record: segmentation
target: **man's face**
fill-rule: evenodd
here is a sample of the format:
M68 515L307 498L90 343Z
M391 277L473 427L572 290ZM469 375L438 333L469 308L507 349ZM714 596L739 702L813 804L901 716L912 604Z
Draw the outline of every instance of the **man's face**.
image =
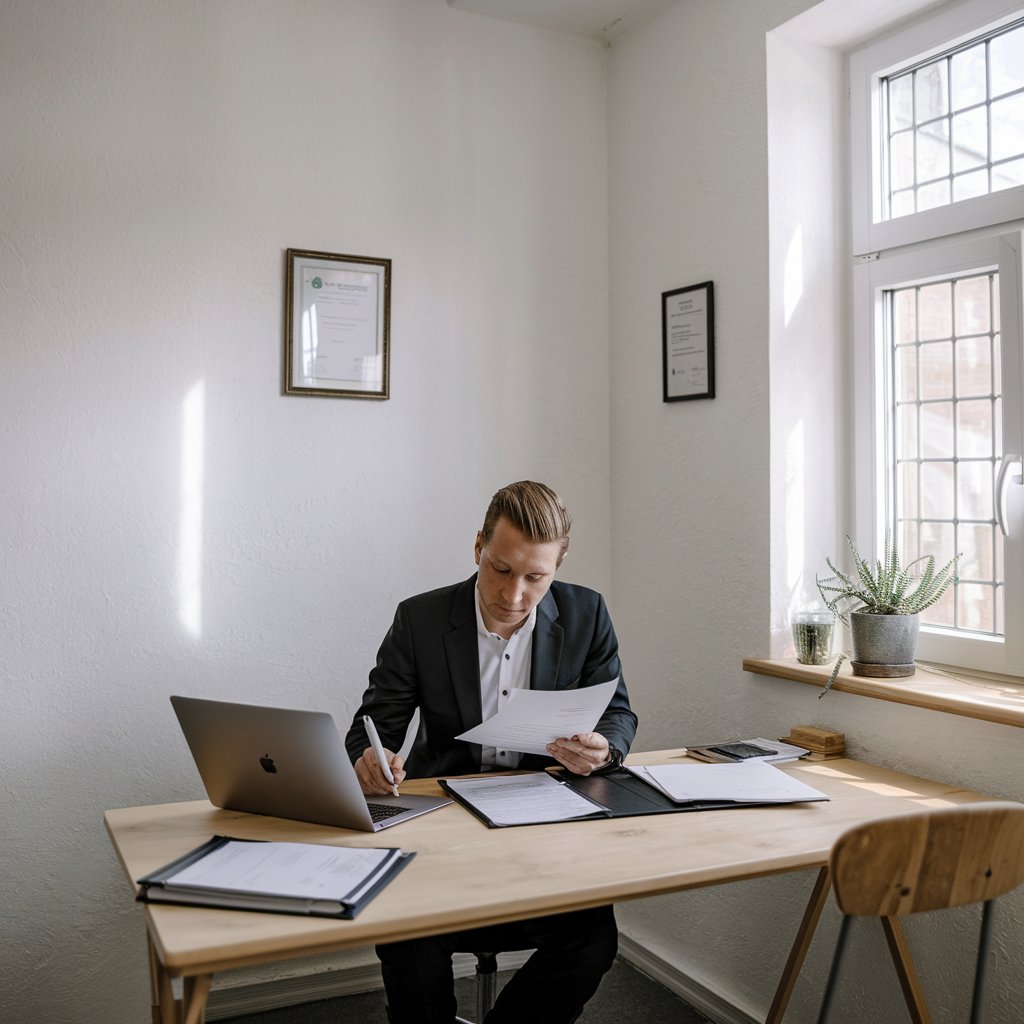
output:
M478 582L484 623L489 630L507 638L519 628L548 591L559 563L563 548L563 541L535 542L528 539L504 517L499 517L490 540L485 544L481 533L476 534L475 561L479 567Z

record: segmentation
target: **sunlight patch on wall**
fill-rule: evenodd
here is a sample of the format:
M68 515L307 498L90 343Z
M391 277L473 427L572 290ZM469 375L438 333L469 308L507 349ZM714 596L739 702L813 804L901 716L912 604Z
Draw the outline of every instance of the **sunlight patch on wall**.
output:
M805 470L806 448L803 419L793 426L788 436L785 458L785 537L787 592L791 595L798 592L801 587L806 555L805 548Z
M784 267L784 322L787 327L803 295L804 283L803 248L802 226L798 225L787 249Z
M178 619L188 634L198 640L202 633L202 547L204 462L205 384L200 381L190 389L183 402L181 461L181 489L179 531L178 583Z

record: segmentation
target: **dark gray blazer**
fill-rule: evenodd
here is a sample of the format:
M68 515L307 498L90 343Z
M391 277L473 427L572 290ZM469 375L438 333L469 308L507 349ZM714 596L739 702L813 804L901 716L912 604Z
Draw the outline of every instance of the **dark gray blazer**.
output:
M398 607L393 623L381 646L361 704L344 742L354 762L369 745L361 718L366 713L373 718L385 748L397 751L402 745L410 719L418 706L421 712L419 728L405 767L410 777L441 776L479 772L481 747L453 738L482 721L474 575L467 581L404 600ZM554 581L538 608L532 644L531 689L570 689L619 679L618 688L596 729L625 754L635 735L637 719L630 707L621 669L616 636L602 595L585 587ZM520 767L535 769L555 764L552 758L525 754Z

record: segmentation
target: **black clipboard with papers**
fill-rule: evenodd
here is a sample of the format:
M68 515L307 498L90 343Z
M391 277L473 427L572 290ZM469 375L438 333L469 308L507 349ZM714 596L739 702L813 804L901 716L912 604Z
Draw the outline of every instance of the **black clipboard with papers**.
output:
M353 919L416 855L396 848L352 848L327 845L272 842L217 835L158 870L138 879L138 901L347 919ZM279 861L273 882L263 877L263 869L270 857ZM195 877L195 869L214 864L218 857L227 864L218 863L208 876ZM233 853L241 859L241 868L229 863Z

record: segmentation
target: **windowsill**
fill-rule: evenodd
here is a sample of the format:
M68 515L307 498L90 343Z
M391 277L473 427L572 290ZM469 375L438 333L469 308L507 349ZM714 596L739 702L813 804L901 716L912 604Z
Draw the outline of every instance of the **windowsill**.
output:
M849 662L845 660L832 689L855 694L1018 727L1024 727L1024 684L945 670L919 664L913 676L895 679L880 679L853 675ZM819 666L800 665L795 659L744 658L743 667L747 672L823 687L831 672L831 665Z

